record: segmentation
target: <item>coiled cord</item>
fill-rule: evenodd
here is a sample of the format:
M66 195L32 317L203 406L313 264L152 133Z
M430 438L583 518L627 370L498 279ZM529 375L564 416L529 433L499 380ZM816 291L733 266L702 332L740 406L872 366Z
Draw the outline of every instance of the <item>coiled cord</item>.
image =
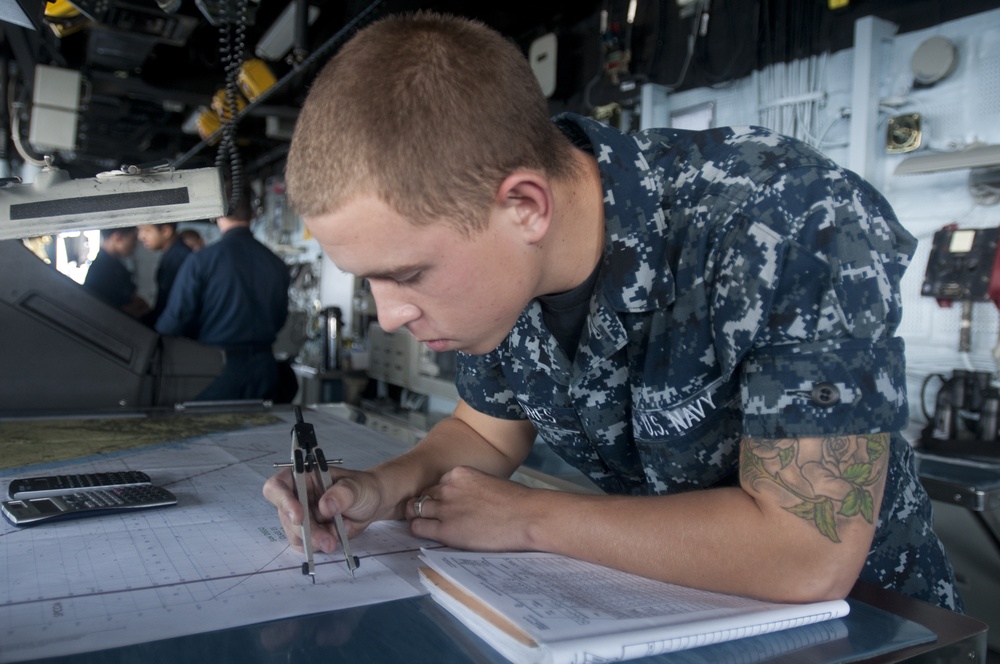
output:
M242 160L236 142L238 122L238 78L243 59L248 9L248 0L237 0L226 4L220 19L219 49L225 72L224 121L221 139L216 157L216 166L228 174L229 185L227 214L238 208L242 196L246 195L243 179L243 171Z

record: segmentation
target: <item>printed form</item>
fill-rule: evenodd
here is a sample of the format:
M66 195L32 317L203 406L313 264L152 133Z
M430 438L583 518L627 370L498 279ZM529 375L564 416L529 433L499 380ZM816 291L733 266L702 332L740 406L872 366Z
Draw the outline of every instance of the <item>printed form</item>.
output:
M850 606L843 600L805 604L779 604L673 585L559 555L533 552L507 553L472 553L440 549L423 553L422 559L431 568L423 573L432 597L512 662L558 664L619 661L725 642L830 620L848 614Z
M361 564L352 578L341 554L317 554L316 584L300 572L305 556L289 547L273 506L262 497L263 481L273 473L272 462L288 461L292 415L289 423L208 436L77 462L3 472L0 490L14 477L136 469L147 472L155 483L177 495L178 506L17 528L0 518L0 572L6 581L0 589L0 662L66 655L421 595L415 562L420 549L437 544L409 536L406 523L379 522L351 542ZM366 468L405 449L394 441L362 427L322 413L306 411L306 420L316 425L317 439L329 458L344 457L345 467Z

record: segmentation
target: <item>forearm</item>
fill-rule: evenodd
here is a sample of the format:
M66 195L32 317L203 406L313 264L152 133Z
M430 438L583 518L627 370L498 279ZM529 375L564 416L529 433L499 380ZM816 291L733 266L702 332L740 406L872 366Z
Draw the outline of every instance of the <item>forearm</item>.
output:
M533 491L526 528L530 543L524 548L551 551L681 585L780 601L809 601L846 595L843 578L855 579L861 568L854 557L822 553L822 549L833 545L816 542L812 547L792 539L789 529L770 523L751 498L738 488L725 488L665 497L583 496L551 492Z
M536 491L521 497L519 506L524 516L525 548L557 552L679 584L782 601L809 601L845 596L856 579L870 550L886 473L885 437L859 436L795 441L743 441L742 487L713 489L660 497L582 496ZM842 457L842 464L829 463L831 445L846 440L857 442ZM842 476L819 478L811 473L821 457L830 469L845 468ZM778 471L772 475L768 451L788 450L774 457Z

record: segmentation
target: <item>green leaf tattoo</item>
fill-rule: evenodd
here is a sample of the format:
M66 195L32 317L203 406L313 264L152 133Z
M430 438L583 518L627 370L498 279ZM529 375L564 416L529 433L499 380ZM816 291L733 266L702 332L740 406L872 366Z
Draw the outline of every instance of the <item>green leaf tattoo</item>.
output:
M744 485L759 488L774 486L797 504L784 508L791 513L814 524L818 531L833 542L840 542L837 525L847 519L859 517L872 524L875 514L875 499L871 488L882 480L886 471L889 435L885 434L842 436L819 439L819 444L803 444L799 439L747 439L743 441L741 457L741 477Z

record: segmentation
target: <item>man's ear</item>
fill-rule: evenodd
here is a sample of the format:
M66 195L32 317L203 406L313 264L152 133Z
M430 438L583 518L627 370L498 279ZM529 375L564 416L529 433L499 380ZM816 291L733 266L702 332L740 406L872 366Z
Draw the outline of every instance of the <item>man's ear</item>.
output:
M495 203L508 219L518 227L528 241L534 243L540 242L548 232L554 212L554 196L548 179L536 172L525 170L519 170L508 176L502 183L497 192Z

